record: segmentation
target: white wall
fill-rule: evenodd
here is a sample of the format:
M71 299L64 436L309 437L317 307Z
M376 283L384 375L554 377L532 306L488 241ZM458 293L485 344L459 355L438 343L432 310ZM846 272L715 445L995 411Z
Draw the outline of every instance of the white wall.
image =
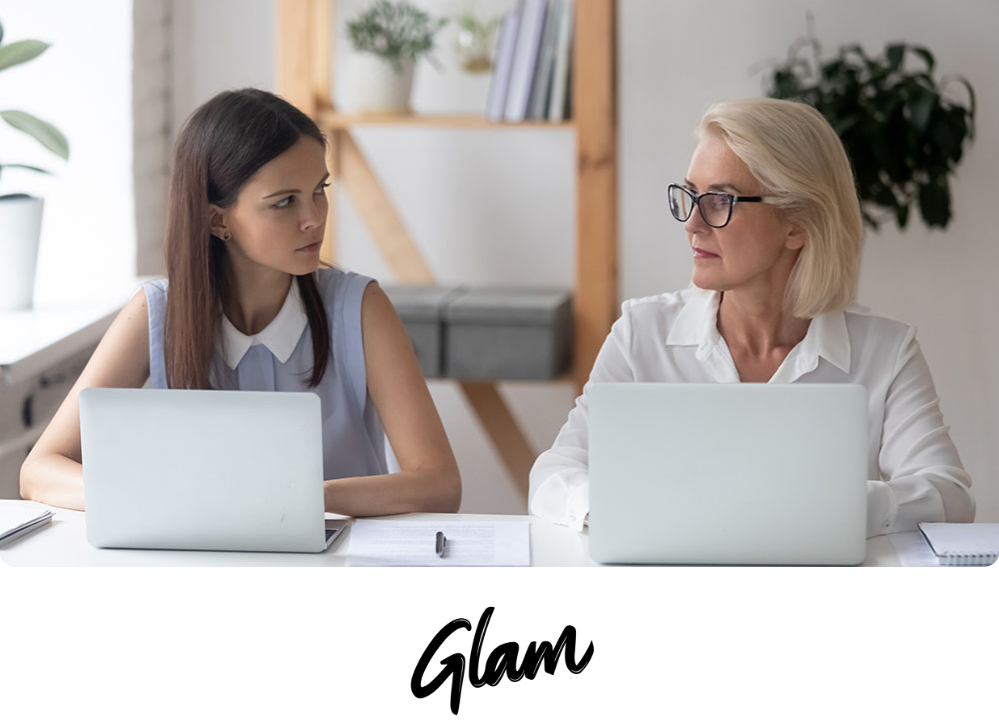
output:
M106 281L120 280L134 274L135 254L134 201L132 177L132 27L131 1L108 0L98 3L82 3L71 0L34 0L30 2L0 2L0 15L5 31L5 44L23 39L38 39L53 44L44 54L29 63L4 70L0 77L0 108L25 110L55 125L69 139L70 162L63 162L27 136L0 122L0 161L36 165L53 171L50 177L19 170L6 170L0 178L0 193L26 192L46 198L36 286L36 303L45 303L62 296L72 286L75 301L102 294Z
M999 465L999 387L988 360L999 352L993 308L999 307L999 286L992 277L999 266L999 246L989 233L993 183L986 170L999 162L999 106L989 87L999 56L989 32L999 25L999 4L985 0L965 0L957 13L953 4L923 0L813 0L809 2L717 0L710 4L652 0L619 0L619 122L622 297L642 296L686 286L692 266L681 225L668 216L664 194L666 184L684 174L692 147L691 130L704 109L715 99L761 94L761 82L747 68L765 58L782 56L790 43L804 31L805 10L815 10L817 33L828 48L857 40L873 53L895 38L927 45L937 56L939 71L964 73L979 91L979 133L954 183L955 219L945 233L927 231L916 222L904 235L888 228L868 240L859 300L917 325L955 441L976 484L980 520L999 521L995 468ZM358 130L358 138L440 281L571 284L574 224L573 137L570 133L378 129ZM270 0L174 0L174 120L179 120L218 90L252 84L273 90L274 10ZM466 512L523 512L487 440L457 389L448 382L433 382L432 390L463 471ZM451 28L438 55L447 68L442 75L425 65L418 71L413 104L418 111L476 111L484 107L489 79L462 74L453 57ZM507 383L501 388L538 450L551 443L572 403L570 386ZM341 196L339 204L340 264L389 282L391 276L353 210ZM465 7L463 3L424 0L420 4L441 13ZM500 13L512 5L512 0L481 0L475 5ZM360 5L358 0L341 0L341 21ZM337 94L345 78L338 72Z
M784 56L788 45L805 31L805 10L814 11L816 32L826 49L857 41L873 54L895 39L927 46L937 58L938 75L961 73L978 91L978 133L952 184L955 218L945 232L929 232L917 220L903 233L889 227L868 235L859 294L860 302L914 324L942 400L942 409L965 464L974 481L980 520L999 521L999 384L995 378L999 299L999 246L993 236L994 170L999 164L999 98L994 91L999 54L993 35L999 24L999 4L988 0L965 0L945 3L932 0L812 0L808 2L715 0L709 13L725 22L705 24L706 6L696 3L623 0L620 6L620 105L622 289L626 296L644 295L687 284L692 263L681 226L667 213L663 185L684 174L692 147L691 130L706 107L717 99L761 94L761 75L751 76L746 69L766 58Z

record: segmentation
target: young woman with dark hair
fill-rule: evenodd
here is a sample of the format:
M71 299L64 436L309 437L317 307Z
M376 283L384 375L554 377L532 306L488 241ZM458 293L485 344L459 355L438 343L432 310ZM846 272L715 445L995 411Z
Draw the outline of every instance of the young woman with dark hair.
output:
M309 118L281 98L263 90L247 89L220 93L196 110L186 122L176 143L166 243L167 278L147 283L130 300L104 336L78 380L21 467L22 497L70 509L84 509L78 394L85 387L142 387L167 388L289 391L315 391L322 403L326 510L353 516L457 511L462 491L456 462L405 331L384 292L369 278L322 265L318 257L328 212L325 136ZM384 451L386 433L402 471L388 474Z

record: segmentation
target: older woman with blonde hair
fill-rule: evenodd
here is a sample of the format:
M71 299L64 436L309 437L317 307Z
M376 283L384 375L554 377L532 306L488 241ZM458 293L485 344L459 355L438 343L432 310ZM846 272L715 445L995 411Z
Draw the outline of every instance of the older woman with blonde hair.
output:
M869 393L868 494L868 536L914 530L919 521L973 521L975 506L967 476L944 424L934 384L911 325L875 314L855 302L864 229L851 167L841 142L830 125L814 108L800 103L762 98L718 103L708 110L696 128L697 143L684 181L669 186L668 201L673 216L684 223L693 258L692 286L685 290L626 301L594 364L590 379L551 448L538 458L530 474L530 513L581 530L588 511L588 390L594 382L684 382L855 383L865 385Z

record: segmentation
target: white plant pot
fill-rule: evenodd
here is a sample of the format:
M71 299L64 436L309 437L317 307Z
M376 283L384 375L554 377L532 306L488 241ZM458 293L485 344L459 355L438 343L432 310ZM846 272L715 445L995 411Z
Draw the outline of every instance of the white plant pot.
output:
M351 51L347 58L348 86L349 96L347 104L350 111L358 113L381 114L407 114L411 113L410 102L415 62L411 61L401 61L402 73L396 71L392 63L373 53Z
M43 208L44 202L42 198L28 197L26 198L0 199L0 312L12 310L30 309L32 304Z

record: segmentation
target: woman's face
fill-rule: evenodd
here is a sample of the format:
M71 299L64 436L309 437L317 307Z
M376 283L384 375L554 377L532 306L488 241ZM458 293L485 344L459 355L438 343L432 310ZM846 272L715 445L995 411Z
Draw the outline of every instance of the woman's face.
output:
M235 264L241 266L251 263L294 275L304 275L316 270L328 212L328 201L325 190L328 176L323 145L313 138L303 135L292 147L260 168L243 187L233 205L225 209L213 208L213 234L221 238L230 233L226 246Z
M725 227L714 228L705 223L697 206L684 225L694 254L693 283L699 288L726 291L741 288L755 288L772 295L775 290L781 293L803 243L803 235L783 220L773 206L761 203L735 203L729 223ZM735 195L762 196L760 184L743 161L719 138L709 136L700 142L694 151L685 181L686 187L696 194L715 190Z

